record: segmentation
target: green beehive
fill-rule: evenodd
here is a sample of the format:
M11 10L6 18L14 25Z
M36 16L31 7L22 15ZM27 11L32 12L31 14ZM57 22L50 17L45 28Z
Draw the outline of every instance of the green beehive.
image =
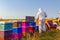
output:
M0 22L0 31L8 30L12 30L12 23L10 22Z
M0 31L3 30L4 30L4 23L0 22Z

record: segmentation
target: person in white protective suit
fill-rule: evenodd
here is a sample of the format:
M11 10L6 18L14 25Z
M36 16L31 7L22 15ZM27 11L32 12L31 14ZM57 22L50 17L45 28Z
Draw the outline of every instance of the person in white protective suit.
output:
M39 28L39 33L42 33L42 31L46 31L45 23L45 19L47 16L47 14L43 11L42 7L41 9L40 7L36 16L36 21L38 21L39 26L38 24Z

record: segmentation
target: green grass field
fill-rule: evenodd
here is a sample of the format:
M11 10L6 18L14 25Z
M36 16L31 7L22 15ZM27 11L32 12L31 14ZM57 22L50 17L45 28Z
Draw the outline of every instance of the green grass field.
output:
M21 39L24 40L60 40L60 31L59 30L55 30L51 31L53 30L49 30L46 32L42 32L44 33L39 34L37 30L35 33L31 34L27 33L27 36Z

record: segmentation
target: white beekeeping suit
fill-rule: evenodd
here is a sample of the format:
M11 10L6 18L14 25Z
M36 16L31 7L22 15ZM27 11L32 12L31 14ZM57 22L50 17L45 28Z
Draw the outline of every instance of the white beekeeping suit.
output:
M42 31L42 30L45 31L46 31L45 23L45 19L47 16L47 15L43 10L42 8L39 8L38 12L36 16L36 20L39 20L39 26L38 24L39 28L39 33L43 32Z
M60 21L60 10L58 13L58 18Z

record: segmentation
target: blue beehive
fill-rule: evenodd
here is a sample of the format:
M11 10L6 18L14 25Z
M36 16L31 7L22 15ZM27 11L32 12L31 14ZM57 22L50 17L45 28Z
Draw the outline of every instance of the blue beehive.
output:
M30 22L30 26L34 26L35 27L36 26L36 22Z
M18 28L12 28L12 33L14 34L18 34Z
M18 33L22 33L22 27L19 27L18 29Z
M12 30L12 23L5 23L5 25L4 28L5 26L4 30Z

